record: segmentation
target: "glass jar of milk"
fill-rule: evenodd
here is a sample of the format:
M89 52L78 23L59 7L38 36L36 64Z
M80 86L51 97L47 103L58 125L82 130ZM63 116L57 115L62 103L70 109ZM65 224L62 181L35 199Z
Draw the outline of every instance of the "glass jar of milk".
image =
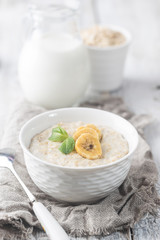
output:
M18 70L21 87L27 100L33 103L49 109L55 108L66 107L76 104L83 95L88 85L90 77L90 65L87 50L83 44L77 29L76 20L76 12L72 9L62 6L52 6L48 7L38 8L35 7L31 9L30 23L31 27L26 41L22 49L20 56Z

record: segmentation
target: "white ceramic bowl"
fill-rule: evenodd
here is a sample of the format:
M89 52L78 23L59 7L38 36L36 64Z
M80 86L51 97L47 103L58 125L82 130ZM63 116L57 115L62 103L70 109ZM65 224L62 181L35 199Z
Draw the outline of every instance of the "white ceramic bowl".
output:
M112 113L101 110L89 108L64 108L43 113L33 118L22 127L20 134L20 143L24 153L25 162L30 175L35 184L43 191L58 200L76 203L81 202L91 202L104 197L120 186L126 177L130 168L132 155L136 148L138 143L138 135L136 129L127 121L119 116ZM28 150L32 137L36 134L62 121L67 122L82 121L86 123L93 123L99 125L105 125L111 127L122 134L128 142L129 146L129 153L121 159L107 165L93 167L77 168L58 166L47 162L40 159L35 156Z
M115 46L103 47L103 48L91 46L87 46L87 47L89 54L91 65L91 73L92 87L94 90L101 91L112 91L117 89L122 85L124 68L129 45L131 41L131 35L126 29L112 25L106 25L108 26L104 26L104 27L117 31L121 33L125 36L126 40L123 44Z

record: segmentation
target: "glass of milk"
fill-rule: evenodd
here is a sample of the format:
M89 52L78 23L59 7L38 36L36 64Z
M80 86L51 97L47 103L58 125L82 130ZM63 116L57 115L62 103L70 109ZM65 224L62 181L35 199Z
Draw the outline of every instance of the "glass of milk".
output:
M90 66L88 54L86 47L82 43L77 26L77 22L76 11L70 8L64 6L52 5L53 6L41 7L32 7L30 11L30 30L21 52L19 62L18 70L20 83L27 100L33 103L49 109L65 107L71 106L77 103L84 94L87 88L90 78Z

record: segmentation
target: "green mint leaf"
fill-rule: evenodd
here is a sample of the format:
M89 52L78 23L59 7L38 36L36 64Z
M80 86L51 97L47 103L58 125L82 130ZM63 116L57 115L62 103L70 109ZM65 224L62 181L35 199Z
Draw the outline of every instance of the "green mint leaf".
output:
M59 126L60 127L53 128L52 130L52 134L49 138L48 140L49 140L53 142L63 142L67 137L68 139L68 134L67 133L64 129Z
M69 137L65 140L64 141L59 148L59 149L62 153L67 154L71 153L74 149L75 143L74 139L71 137Z

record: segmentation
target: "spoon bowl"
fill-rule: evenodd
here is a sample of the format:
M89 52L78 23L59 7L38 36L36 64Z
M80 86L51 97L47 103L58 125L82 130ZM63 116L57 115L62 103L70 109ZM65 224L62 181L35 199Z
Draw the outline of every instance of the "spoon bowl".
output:
M8 158L9 161L13 163L15 157L15 153L14 149L10 148L3 148L5 149L0 149L0 156L4 156ZM7 164L5 162L8 162L6 161L7 159L4 161L0 160L0 167L3 163L1 162L4 162L4 165Z

